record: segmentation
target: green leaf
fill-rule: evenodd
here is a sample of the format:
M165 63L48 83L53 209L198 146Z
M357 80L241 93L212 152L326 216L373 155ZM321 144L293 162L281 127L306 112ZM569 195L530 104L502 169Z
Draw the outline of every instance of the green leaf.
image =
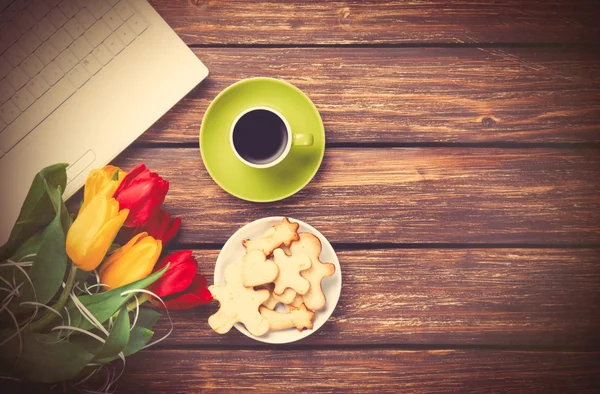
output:
M28 381L49 383L72 379L92 360L93 354L88 352L79 345L66 340L56 343L56 337L47 334L23 332L23 348L19 354L19 340L17 336L3 346L0 355L1 371L10 371L9 375ZM18 357L18 365L13 366Z
M11 258L13 261L17 262L21 261L24 257L32 254L37 255L41 246L44 235L42 231L34 235L25 242L17 251Z
M42 170L35 176L21 209L20 214L14 226L7 242L0 249L0 261L4 261L15 253L23 243L33 235L41 230L51 222L55 216L55 210L48 194L48 190L56 190L60 185L60 190L64 190L67 182L66 171L68 164L62 163L47 167Z
M140 310L136 324L131 331L129 341L123 350L124 355L126 357L135 353L142 349L150 340L154 333L151 329L161 315L159 312L151 309L144 308ZM93 361L103 364L110 362L118 358L118 356L113 356L103 359L96 359Z
M124 356L127 357L140 351L151 339L154 334L152 330L142 327L135 326L130 333L130 339L127 345L123 351ZM115 360L119 357L117 356L108 358L95 360L94 362L105 364Z
M104 323L108 319L134 296L134 292L121 297L121 293L130 290L145 288L154 282L168 269L168 265L161 270L145 278L127 285L112 290L91 295L86 295L78 297L82 303L96 318L100 323ZM71 299L67 305L72 321L72 325L85 329L94 328L80 313Z
M140 310L137 321L135 327L139 327L138 326L146 328L152 328L161 315L158 311L152 309L144 308Z
M111 180L116 181L119 179L119 172L117 169L113 175Z
M48 191L48 194L56 209L57 209L54 220L43 231L38 252L33 261L32 267L28 270L28 274L34 286L35 294L29 284L24 285L20 301L36 301L45 304L52 299L60 287L65 275L67 264L67 260L65 235L62 224L62 201L59 185L58 190Z
M130 328L129 321L129 316L125 304L120 310L119 314L107 339L106 342L97 354L96 353L95 359L102 359L117 356L126 346L129 341Z

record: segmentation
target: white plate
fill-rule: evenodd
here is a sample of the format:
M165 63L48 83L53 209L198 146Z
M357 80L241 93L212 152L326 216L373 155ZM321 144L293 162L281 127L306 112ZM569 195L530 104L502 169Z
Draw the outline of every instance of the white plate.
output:
M323 291L326 297L325 307L315 312L313 323L313 329L305 329L300 332L295 328L277 331L270 331L259 337L250 334L241 323L236 323L235 328L248 337L263 342L277 344L288 343L296 341L306 337L317 331L328 319L334 311L340 296L342 283L341 268L337 257L333 248L327 239L317 230L311 226L297 219L287 218L292 222L300 223L298 232L308 232L318 237L322 244L321 261L335 264L335 272L333 276L324 278L322 282ZM241 260L245 253L245 249L242 245L242 241L248 239L258 239L271 227L281 223L283 217L267 217L247 224L234 233L225 244L217 259L214 274L214 284L220 286L225 285L224 276L224 269L229 264ZM275 310L285 312L285 308L280 303Z

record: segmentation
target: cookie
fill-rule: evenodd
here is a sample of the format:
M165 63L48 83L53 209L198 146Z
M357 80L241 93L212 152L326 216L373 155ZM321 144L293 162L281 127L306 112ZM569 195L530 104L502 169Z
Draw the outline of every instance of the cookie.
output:
M281 295L279 295L273 292L272 295L273 299L284 304L291 304L297 295L297 292L291 288L287 288Z
M290 302L285 304L285 306L289 313L292 307L295 308L301 307L299 306L303 304L304 304L304 296L299 294L296 294L295 298Z
M269 323L259 312L259 306L269 298L270 294L268 290L256 290L244 286L242 282L242 260L227 266L225 270L225 279L226 285L222 286L210 285L209 290L215 300L219 301L220 307L216 313L209 317L208 323L212 329L218 333L223 334L227 333L236 322L241 322L252 335L260 336L266 333L269 329Z
M291 222L285 217L280 225L275 225L273 231L267 231L266 235L255 241L249 240L244 240L242 244L246 248L248 252L255 250L261 250L268 257L274 250L282 245L290 246L291 242L299 239L297 231L300 224Z
M254 250L247 253L242 260L242 271L243 285L247 287L252 287L273 282L277 277L279 273L279 267L272 261L267 259L264 253L260 250Z
M301 272L302 277L306 278L310 283L310 288L303 296L304 304L313 311L321 309L325 305L326 299L321 286L322 279L333 275L335 271L335 265L321 262L319 258L322 250L322 246L320 240L312 234L308 233L299 233L299 240L293 242L290 246L292 255L304 253L310 257L311 262L311 266L308 270Z
M275 284L274 293L278 295L282 295L284 291L288 288L294 289L297 293L302 295L308 292L310 287L310 282L301 276L300 272L311 267L311 258L303 252L300 252L291 256L286 255L282 249L275 249L273 252L274 263L279 267L279 274L274 282Z
M298 308L292 307L289 313L279 313L262 306L259 309L261 314L269 323L269 330L281 330L296 327L298 331L302 331L305 328L312 329L313 327L312 320L314 316L314 312L307 310L306 306L302 303Z
M274 298L273 290L274 286L273 282L269 284L267 284L255 287L255 290L267 289L269 291L270 295L269 299L266 300L262 305L272 310L274 310L276 306L280 301Z

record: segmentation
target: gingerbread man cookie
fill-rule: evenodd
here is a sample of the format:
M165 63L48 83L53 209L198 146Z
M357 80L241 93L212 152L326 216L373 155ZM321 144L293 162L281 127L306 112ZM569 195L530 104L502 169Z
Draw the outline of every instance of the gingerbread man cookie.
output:
M295 308L296 308L300 307L300 305L304 304L304 296L299 294L296 294L295 298L289 302L285 304L285 306L289 313L292 307Z
M297 295L297 292L291 288L286 288L284 292L280 295L279 295L274 292L273 291L272 298L275 300L283 304L291 304Z
M223 334L227 333L236 322L241 322L253 336L260 336L266 333L269 329L269 323L259 312L259 306L268 299L270 295L268 290L256 290L244 286L242 282L242 260L229 265L225 270L225 280L226 284L223 286L210 285L209 290L215 300L219 301L220 307L216 313L209 317L208 322L211 328L218 333Z
M310 286L310 282L301 276L300 272L311 267L311 258L306 254L301 252L291 256L286 255L284 251L280 249L275 249L273 253L275 263L279 268L279 276L274 280L275 286L274 293L281 296L287 288L291 288L301 295L306 294L309 290Z
M304 303L310 310L319 310L325 305L326 301L321 285L322 278L333 276L336 267L333 264L321 262L319 258L321 253L322 247L320 240L312 234L308 233L299 233L299 240L293 242L290 247L292 255L303 253L307 254L310 258L311 262L311 268L300 274L310 282L310 289L303 296Z
M257 290L266 289L269 291L270 295L269 299L266 300L262 305L272 310L274 310L276 306L280 301L276 300L274 297L273 288L274 290L274 285L273 283L269 283L264 285L258 286L253 289Z
M273 231L268 231L259 239L254 241L250 240L244 240L243 245L247 250L249 252L255 250L261 250L268 257L274 250L282 245L289 246L292 241L299 239L297 231L300 224L291 222L285 217L280 225L275 225Z
M307 310L306 306L303 304L297 308L291 307L289 313L279 313L262 306L260 308L260 312L263 317L268 320L270 330L281 330L289 328L296 327L298 331L302 331L305 328L313 329L313 325L312 320L314 316L314 312Z
M279 273L279 267L272 261L267 259L264 253L260 250L254 250L247 253L242 259L243 263L243 285L247 287L252 287L273 282Z

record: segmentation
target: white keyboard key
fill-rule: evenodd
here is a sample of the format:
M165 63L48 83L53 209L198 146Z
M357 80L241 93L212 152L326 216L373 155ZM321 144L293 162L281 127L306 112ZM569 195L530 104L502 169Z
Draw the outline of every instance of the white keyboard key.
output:
M90 0L76 0L77 4L78 4L80 9L82 8L86 8L89 4Z
M44 64L34 55L36 54L31 54L23 61L20 67L31 79L40 72L44 68Z
M76 39L82 35L85 31L85 30L81 25L76 19L72 19L66 23L64 29L65 27L66 31L70 34L73 39Z
M23 10L18 13L15 21L17 26L23 34L24 33L25 33L33 27L36 21L32 15L26 10Z
M113 56L111 52L103 45L101 45L94 49L92 53L98 60L102 65L106 65L107 64L112 60Z
M93 48L87 41L84 37L79 37L70 47L70 48L74 55L80 60L84 59L92 50Z
M0 58L0 80L4 78L13 68L13 67L3 56L1 57Z
M95 23L95 19L92 15L87 9L83 8L76 14L76 18L78 22L82 25L84 29L88 29L89 28Z
M3 56L13 67L17 67L28 55L23 50L18 43L15 43L5 52Z
M50 8L54 8L56 6L60 3L60 0L45 0L45 1L48 5Z
M7 152L66 100L76 91L67 78L63 78L45 94L34 103L12 124L7 127L0 135L0 149Z
M93 0L95 1L90 1L87 7L95 18L98 19L102 18L103 15L110 10L110 8L108 4L103 0Z
M115 33L113 33L108 37L104 43L104 44L109 50L115 56L123 50L125 46L123 43Z
M114 8L122 19L126 20L134 14L134 10L126 0L121 0Z
M2 104L9 100L14 94L15 92L14 88L9 84L7 80L0 80L0 104Z
M85 84L90 78L90 74L86 71L84 65L79 64L71 70L67 75L72 84L77 88L79 88Z
M30 92L36 99L41 97L50 87L44 79L41 74L38 74L29 81L26 85Z
M51 36L56 30L55 26L50 21L49 17L45 17L34 26L32 30L39 37L41 41L45 41L51 37Z
M112 7L113 7L120 1L118 0L107 0L108 4Z
M20 114L21 113L17 106L11 101L7 101L7 102L3 104L0 108L0 116L8 125L14 121Z
M7 125L6 124L2 119L1 117L0 120L0 132L5 129ZM0 149L0 156L1 158L3 154L4 154Z
M55 61L64 73L66 73L72 69L78 62L77 57L67 48L65 51L58 55Z
M79 8L76 2L72 0L63 0L59 5L59 7L67 18L71 18L75 16L79 10ZM95 2L92 0L91 3Z
M102 20L98 20L89 30L87 30L84 36L91 45L95 47L101 44L112 32L108 26Z
M64 15L60 9L61 8L55 7L57 8L54 8L49 12L48 17L52 23L57 29L61 27L67 22L67 18Z
M16 90L18 90L22 87L28 82L29 78L20 68L15 68L7 75L6 79L11 86Z
M56 49L61 52L67 48L73 41L72 37L68 34L64 28L60 28L55 32L49 40Z
M36 21L38 21L47 15L47 14L50 10L50 8L46 2L39 0L32 2L28 8L29 11Z
M21 112L24 111L31 105L35 102L35 98L31 95L26 87L18 91L12 98L13 103L18 107Z
M114 9L111 9L103 16L102 20L114 31L118 29L123 23L123 21L119 16Z
M89 54L82 62L83 65L90 75L94 75L103 67L93 54Z
M19 45L24 51L28 55L32 53L40 46L42 42L34 32L33 30L29 30L18 42Z
M127 22L128 24L137 35L139 35L143 32L145 31L148 26L146 22L142 17L137 14L134 14Z
M0 30L0 36L5 43L10 46L11 45L17 41L21 37L21 33L17 28L14 22L9 22L9 23L5 25L3 29Z
M2 36L0 36L0 54L2 54L7 48L8 50L9 45L5 42L2 40Z
M121 40L125 45L129 45L136 37L136 35L127 24L124 24L115 32Z
M46 66L53 61L59 53L55 47L48 41L41 45L35 52L36 57L42 61Z
M52 62L42 70L41 74L47 83L51 86L57 83L64 75L63 71L60 68L56 63L57 62Z

